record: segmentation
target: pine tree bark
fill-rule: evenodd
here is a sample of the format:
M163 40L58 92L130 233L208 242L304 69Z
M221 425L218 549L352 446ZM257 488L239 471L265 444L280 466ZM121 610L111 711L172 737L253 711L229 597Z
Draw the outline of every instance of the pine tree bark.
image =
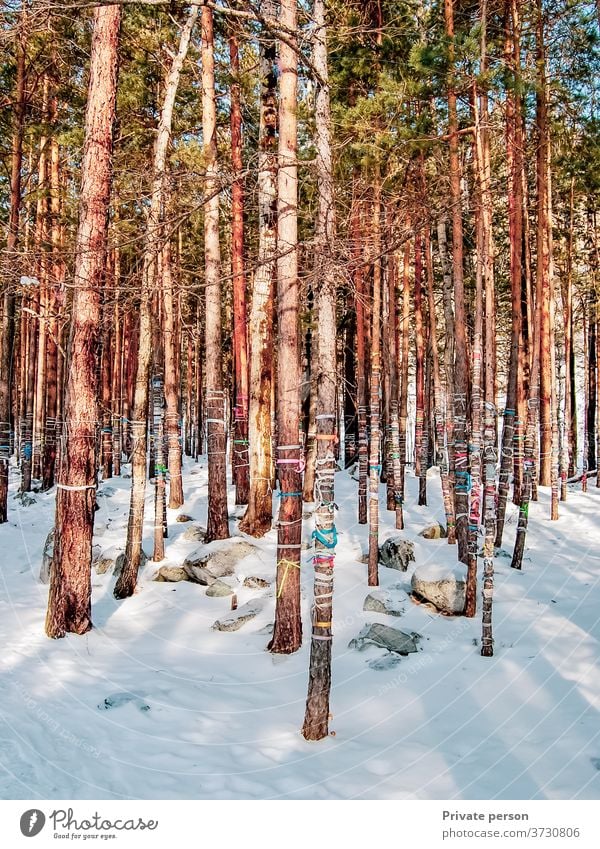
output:
M78 231L77 236L72 319L68 350L69 365L64 413L65 425L61 455L60 479L57 488L54 553L50 579L46 633L51 638L63 637L67 632L82 634L91 629L91 565L96 479L95 447L97 371L96 366L101 294L105 262L111 179L111 157L116 100L119 34L121 18L121 6L112 5L95 8L87 102Z
M272 527L272 494L271 485L273 461L272 448L273 322L277 227L277 101L276 46L272 38L265 34L260 47L261 100L260 115L258 173L258 198L259 238L257 265L253 281L249 328L250 363L249 408L248 430L250 487L247 510L238 527L246 534L261 537ZM274 0L266 0L262 5L265 17L272 17L274 12Z
M10 182L10 205L7 238L2 272L3 280L2 320L0 346L0 525L8 520L8 493L9 459L12 445L11 402L13 347L15 336L15 307L9 271L15 262L15 253L18 241L21 198L21 170L23 151L23 130L25 106L25 72L27 39L26 32L26 11L23 5L17 26L15 46L16 54L16 74L14 104L12 112L12 136Z
M204 152L206 168L206 179L205 188L208 198L204 205L204 235L206 307L205 330L207 438L208 470L208 513L206 541L227 538L229 534L227 505L225 401L222 366L221 289L221 263L219 229L219 215L216 102L214 68L214 43L213 14L211 9L202 7L202 111Z
M381 469L380 436L381 347L381 237L380 228L381 206L381 186L379 169L377 165L373 186L372 252L373 260L373 284L370 364L370 402L369 406L370 418L369 451L369 536L368 559L368 586L379 586L378 572L379 552L379 485Z
M468 478L467 423L468 365L463 267L463 234L461 188L461 169L459 155L459 144L457 110L457 98L454 79L454 0L444 0L446 31L449 42L449 59L450 75L447 92L450 175L450 193L452 205L452 259L455 318L454 325L455 347L453 440L454 444L456 528L459 562L468 563ZM476 599L476 575L471 566L468 570L465 609L465 616L475 615Z
M246 308L246 284L244 250L244 193L243 182L241 96L239 77L240 73L238 39L236 34L232 33L229 38L230 69L232 78L230 89L231 103L230 117L232 165L236 176L231 188L232 198L232 236L233 318L234 395L233 476L236 489L236 504L247 504L249 496L248 414L249 389L248 350Z
M279 21L289 35L280 44L280 94L279 117L277 237L277 311L278 325L277 348L277 463L281 497L278 518L277 567L277 593L274 632L268 648L275 653L292 653L300 647L302 636L300 604L300 562L302 519L302 497L290 494L302 491L302 461L299 440L299 423L300 393L298 312L299 308L298 270L298 214L297 115L297 77L298 59L296 51L297 8L296 0L281 0Z
M317 388L316 401L317 449L315 491L316 498L313 565L314 569L314 596L308 694L302 734L307 740L320 740L328 735L331 674L333 579L336 544L335 507L336 381L336 280L332 253L336 242L333 172L331 149L331 122L327 58L327 39L324 0L315 0L314 9L315 28L313 50L313 63L320 77L315 100L315 132L319 202L315 250L316 268L320 277L317 298Z

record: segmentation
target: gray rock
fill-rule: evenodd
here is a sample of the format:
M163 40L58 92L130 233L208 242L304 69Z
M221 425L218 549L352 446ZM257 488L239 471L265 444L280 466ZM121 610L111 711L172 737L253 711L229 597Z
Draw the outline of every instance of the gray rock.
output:
M410 635L391 627L377 623L365 625L357 637L351 640L348 647L361 651L370 645L375 645L399 654L406 655L417 651L416 640L416 635Z
M131 693L123 692L114 694L106 698L102 703L98 705L98 709L105 710L116 708L128 703L133 703L140 711L145 712L149 711L151 709L149 705L144 702L141 698Z
M410 562L414 562L414 544L411 542L399 536L393 536L384 541L379 550L379 561L388 568L396 569L400 571L406 571Z
M181 539L187 541L204 542L206 535L206 528L199 525L192 525L182 534Z
M261 600L254 599L239 607L236 611L232 611L230 615L220 620L216 620L211 629L226 632L237 631L247 622L254 618L261 610L263 605Z
M419 532L419 536L420 536L426 539L435 539L446 538L447 536L446 528L438 523L432 523L432 524L423 529Z
M117 491L114 487L108 486L104 486L97 491L97 498L110 498L114 496Z
M404 608L399 600L395 599L388 593L384 591L372 591L365 599L362 610L379 613L398 617L404 614Z
M193 521L193 517L190 516L184 513L180 514L176 517L176 521L179 523L185 523Z
M113 546L99 552L92 564L97 574L104 574L109 572L117 576L120 574L125 560L125 553L119 546ZM148 559L147 555L142 550L141 554L140 567L143 567L147 563Z
M42 560L42 565L40 570L39 579L42 584L49 584L50 580L51 569L53 556L55 531L54 527L47 536L44 546Z
M394 668L401 662L401 656L395 653L389 652L378 658L369 661L367 665L371 669L378 671L382 671Z
M247 576L243 582L243 586L248 588L255 589L264 589L269 587L270 583L264 579L254 576Z
M258 547L244 541L240 541L215 550L210 550L202 547L185 559L183 567L191 580L204 585L209 585L219 578L233 575L239 562L250 555L255 554L259 551Z
M418 567L411 579L411 584L414 594L430 602L440 611L451 614L459 614L463 612L465 600L465 581L459 577L450 568L436 567L429 564L423 567Z
M181 567L169 566L161 566L153 580L159 582L179 582L188 580L188 576L185 570Z
M216 579L212 584L208 586L205 594L209 597L222 597L229 596L233 594L232 588L222 581Z

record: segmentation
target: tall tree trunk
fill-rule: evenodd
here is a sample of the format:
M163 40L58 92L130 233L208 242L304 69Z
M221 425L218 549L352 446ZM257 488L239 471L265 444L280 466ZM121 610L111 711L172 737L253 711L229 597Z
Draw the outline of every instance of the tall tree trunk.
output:
M12 380L13 344L15 336L14 315L15 310L10 271L14 263L19 231L19 223L21 199L21 174L23 143L23 129L25 105L25 72L27 39L26 34L26 11L23 5L17 26L15 47L16 51L16 78L14 104L12 112L12 138L10 184L10 203L7 240L2 272L4 293L2 303L2 320L0 346L0 525L8 520L8 510L7 506L8 492L9 461L12 439L11 416L11 392Z
M307 740L320 740L328 735L329 705L331 674L333 575L336 541L334 484L336 463L334 451L336 442L336 280L332 253L336 242L335 212L331 147L331 122L327 58L327 42L325 16L325 0L315 0L314 9L315 28L312 60L320 78L317 89L315 106L317 163L319 199L316 239L316 268L320 277L317 298L318 325L317 330L317 395L316 402L317 448L315 488L316 498L313 563L314 567L314 596L308 694L302 734Z
M370 406L369 465L369 527L368 586L378 586L379 536L379 484L381 468L380 451L380 399L381 377L381 241L380 227L381 207L381 186L379 166L377 166L373 187L372 251L373 261L373 280L370 373Z
M216 103L214 68L214 45L213 14L211 9L202 7L202 104L203 138L206 173L206 191L208 199L204 205L204 235L206 310L205 327L206 389L208 476L208 515L206 541L227 538L229 534L227 505L225 403L222 367L221 292L221 264L219 230L219 214Z
M552 449L552 389L554 381L551 365L551 329L550 302L552 297L550 276L551 272L551 229L548 108L548 82L546 68L546 51L542 0L536 0L536 56L537 78L536 121L538 143L537 148L537 237L536 299L540 299L541 311L540 335L534 343L540 346L540 447L539 484L548 487L551 483Z
M178 52L173 58L165 83L163 100L154 151L152 191L146 227L140 303L140 314L138 350L133 409L132 434L133 441L132 464L132 481L126 549L123 568L114 588L115 598L124 598L132 595L135 590L142 552L142 541L147 472L147 430L150 368L152 353L152 337L151 302L157 275L157 264L162 239L161 212L164 196L166 173L166 160L171 131L173 110L182 67L186 56L193 27L198 15L198 5L192 5L185 24L181 31Z
M233 287L233 313L234 403L233 476L236 489L236 504L248 504L249 492L248 422L248 348L246 314L246 282L244 260L244 194L242 172L242 131L239 52L237 35L233 32L229 38L230 69L232 77L230 89L231 103L230 117L232 165L236 176L231 188L232 196L232 265Z
M279 21L288 34L285 41L280 42L280 94L279 117L277 239L277 310L278 326L277 349L277 462L281 496L278 518L277 569L277 593L274 632L268 648L275 653L292 653L301 646L302 628L300 605L300 561L302 518L302 500L296 493L302 491L302 461L299 440L300 375L299 368L298 218L297 111L297 75L298 59L296 51L297 8L295 0L281 0Z
M361 200L354 195L352 204L351 219L351 239L352 269L354 284L357 333L356 356L357 390L358 461L358 524L367 524L368 440L367 417L366 334L365 297L365 270L363 252L363 238L361 216Z
M444 414L447 403L444 393L441 379L437 333L436 310L434 292L434 276L430 229L426 226L425 233L425 252L429 317L429 337L431 352L431 366L434 404L433 409L433 422L435 430L436 462L439 467L443 500L448 534L455 524L453 494L449 485L446 437Z
M72 319L68 350L69 367L64 411L65 431L61 454L60 480L57 485L54 553L51 571L46 628L47 635L52 638L62 637L68 632L83 634L91 628L91 566L96 477L95 438L97 375L96 365L101 296L105 263L111 180L111 158L116 100L119 32L121 19L121 6L96 6L93 14L94 26L92 39L82 167L81 199L76 249Z
M523 225L522 216L523 210L521 184L522 154L521 118L518 112L520 99L509 85L506 101L506 138L508 181L508 224L511 294L511 341L506 403L504 412L495 547L500 548L502 544L506 509L510 484L510 475L514 465L516 439L520 436L515 425L518 417L517 402L517 387L522 378L519 367L520 351L522 342L521 293L523 266ZM513 86L517 88L520 77L520 24L515 0L507 0L505 12L506 25L505 44L506 62L513 75Z
M249 415L248 425L250 486L247 510L239 526L242 531L250 535L260 537L272 527L272 411L273 359L273 311L277 229L277 100L276 47L273 38L266 34L261 40L260 55L261 95L258 170L258 195L259 239L257 266L254 276L249 326L250 358ZM265 0L261 7L266 18L274 15L274 0Z
M459 157L459 143L456 93L454 79L454 0L444 0L446 32L449 41L449 61L450 75L447 92L450 175L450 193L452 205L452 258L455 310L454 332L455 340L454 397L453 439L454 443L456 527L459 562L468 563L468 482L467 423L468 366L463 268L463 235L461 189L461 169ZM471 565L467 574L465 616L475 615L477 577Z
M169 480L169 509L176 509L182 506L184 500L182 473L182 455L179 423L180 419L179 402L180 377L178 355L178 337L175 313L173 274L170 239L166 238L162 253L162 299L164 342L165 380L164 386L166 407L165 414L165 425L167 441Z
M427 459L425 446L426 440L424 423L425 417L425 340L422 301L423 251L421 231L415 235L414 292L415 348L416 417L415 426L415 473L419 480L419 488L418 505L422 506L427 504L426 486L427 466Z
M405 492L405 478L407 458L407 430L408 408L409 354L410 330L409 326L410 316L410 242L408 241L404 244L402 282L401 361L399 365L400 377L399 420L399 436L400 472L399 491L397 511L400 515L398 525L398 514L396 528L404 529L403 507Z

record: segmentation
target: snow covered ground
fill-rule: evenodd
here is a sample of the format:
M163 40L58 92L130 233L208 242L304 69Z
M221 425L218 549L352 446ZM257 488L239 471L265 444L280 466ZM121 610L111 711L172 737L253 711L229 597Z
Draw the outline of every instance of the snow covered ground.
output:
M321 743L306 743L301 735L307 679L312 578L309 552L303 552L304 646L294 656L276 657L265 651L275 602L273 589L237 589L239 605L260 595L267 601L257 617L232 634L211 630L212 623L230 610L230 598L209 598L198 584L154 582L158 564L145 565L135 597L118 603L111 595L115 577L93 573L93 632L50 642L43 634L47 587L38 581L43 544L53 521L54 492L34 495L37 503L22 508L14 498L18 480L13 480L9 523L0 527L0 798L103 799L279 798L492 799L597 798L600 794L600 677L597 664L600 635L600 491L593 484L586 495L573 486L558 522L549 522L549 491L540 490L540 503L531 505L529 537L522 574L511 570L508 557L497 556L494 610L495 657L485 660L479 656L480 619L446 618L406 598L402 617L363 612L367 567L358 560L367 543L368 528L356 524L356 484L345 471L336 476L339 539L334 604L332 736ZM428 507L416 507L416 480L409 476L405 537L415 542L416 563L405 573L380 567L380 583L403 599L414 566L429 562L454 564L457 552L442 540L425 540L417 533L432 520L443 520L438 478L430 474ZM181 511L170 511L166 562L179 566L201 543L181 539L190 525L173 521L178 512L188 513L201 525L206 519L207 466L188 463L185 476L186 503ZM359 652L347 646L367 622L379 622L420 634L419 650L384 670L372 666L386 652L375 647ZM99 500L96 543L104 549L124 542L130 481L117 478L100 485L117 491ZM258 543L260 552L239 564L238 578L254 575L274 581L276 531ZM510 505L504 549L511 552L515 529L515 509ZM152 492L148 489L145 550L151 554ZM393 533L393 515L383 510L381 540ZM307 519L304 538L309 540L311 524Z

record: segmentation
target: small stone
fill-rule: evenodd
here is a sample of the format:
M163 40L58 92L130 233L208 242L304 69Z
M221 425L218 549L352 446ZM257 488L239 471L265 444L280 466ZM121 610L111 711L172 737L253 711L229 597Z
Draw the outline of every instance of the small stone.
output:
M176 521L179 523L184 523L193 521L193 517L190 516L184 513L180 514L176 517Z
M243 582L243 586L252 589L264 589L269 587L270 583L264 579L254 576L247 576Z
M161 566L153 580L159 582L179 582L188 580L188 576L184 568L172 566Z
M429 540L434 539L446 538L447 536L446 528L438 523L432 523L432 524L423 529L419 532L419 536Z
M256 617L262 608L262 604L260 600L255 599L244 604L229 616L214 622L212 629L225 632L237 631L247 622Z
M215 582L208 586L205 594L209 597L222 597L229 596L233 594L232 588L222 581L216 580Z
M410 541L398 536L387 538L379 549L379 561L388 568L396 569L400 571L406 571L410 562L414 562L414 544Z
M363 610L373 612L380 613L397 617L402 616L404 612L404 608L399 601L392 598L389 593L382 591L375 591L366 596L363 606Z
M121 478L124 479L131 479L131 474L127 472L122 472L121 474Z
M114 487L108 486L104 486L97 491L97 498L110 498L114 496L117 491Z
M385 648L393 652L404 655L411 653L417 652L416 637L405 633L397 629L377 623L365 625L357 637L351 640L348 647L361 651L370 645L374 645Z
M107 710L123 706L124 704L133 703L140 711L145 712L150 711L151 707L135 694L123 692L125 693L116 693L106 698L102 703L97 706L99 710Z

